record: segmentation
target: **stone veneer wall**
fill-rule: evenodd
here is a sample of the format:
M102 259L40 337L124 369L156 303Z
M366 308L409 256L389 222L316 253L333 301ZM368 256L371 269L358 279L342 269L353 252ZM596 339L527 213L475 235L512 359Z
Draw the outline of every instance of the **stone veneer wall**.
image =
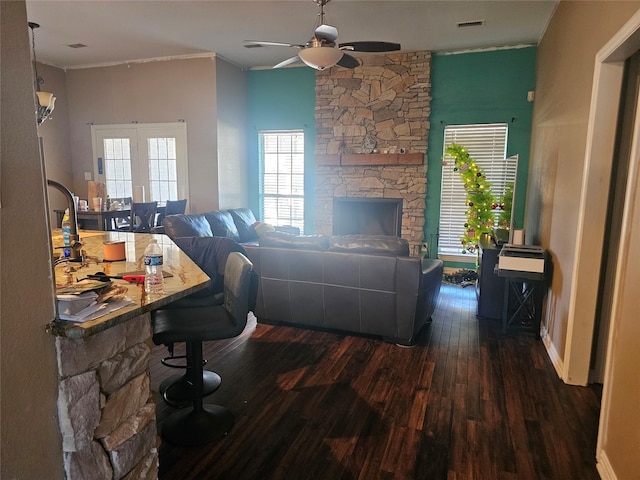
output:
M426 155L430 110L430 79L431 51L405 53L367 55L362 57L362 65L354 69L333 68L318 72L316 79L316 155L338 155L342 153L362 153L362 143L365 136L370 135L377 140L377 147L381 152L388 148L423 153L425 157L422 165L349 166L316 164L315 233L332 234L333 197L358 197L403 198L402 237L409 241L412 255L419 254L423 237L426 189Z
M156 480L158 475L158 460L155 406L150 388L149 363L151 348L150 315L146 314L86 338L80 339L56 337L59 383L58 411L63 441L64 466L67 480L120 480Z

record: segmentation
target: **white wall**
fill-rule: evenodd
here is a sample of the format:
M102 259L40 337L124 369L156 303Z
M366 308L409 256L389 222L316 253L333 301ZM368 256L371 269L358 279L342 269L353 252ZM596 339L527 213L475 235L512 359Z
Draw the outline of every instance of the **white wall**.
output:
M36 126L28 28L24 1L0 1L0 55L2 59L0 106L1 127L0 166L0 233L0 388L1 392L0 475L1 479L63 479L62 446L57 417L57 376L54 337L45 332L45 327L54 317L53 282L51 276L51 250L46 212L46 191L43 167L39 154Z
M60 69L46 65L38 64L38 73L45 81L41 88L45 91L53 92L56 97L55 109L51 120L47 120L38 127L38 133L41 138L44 155L46 159L45 174L46 178L57 181L66 186L73 192L74 178L72 167L69 140L69 130L65 72ZM49 201L52 215L54 209L66 208L67 203L63 194L54 189L49 189ZM37 29L36 31L36 45L37 43Z
M609 171L611 159L600 158L587 171L594 181L588 184L592 193L601 200L580 213L582 196L591 193L584 189L583 174L587 169L585 162L588 122L596 54L640 7L640 2L618 2L604 1L582 2L562 1L559 5L539 46L537 54L536 95L534 106L530 165L528 178L526 227L528 239L548 249L553 259L553 275L545 321L547 332L546 342L561 377L571 384L586 384L595 311L606 210L606 192L608 187L607 162ZM580 363L575 360L579 342L585 350Z
M69 128L75 192L86 199L87 185L82 173L94 171L90 128L91 124L161 123L185 120L187 126L187 143L189 162L189 184L190 198L189 205L192 212L201 212L216 209L219 203L216 86L216 67L214 57L183 59L70 70L66 73L69 114Z
M247 101L247 81L246 72L224 60L216 58L216 81L218 132L218 150L219 208L225 208L248 207L248 194L247 125L248 106Z
M561 1L538 49L538 56L531 158L527 204L527 233L551 251L554 262L554 273L545 322L548 333L546 343L560 375L567 383L582 384L587 383L606 211L606 201L611 165L623 61L640 47L640 2L595 1L591 2ZM637 253L640 218L639 176L637 170L628 179L636 191L631 190L625 205L627 216L620 252L618 280L614 293L615 308L611 325L597 450L598 469L603 479L640 479L640 378L637 367L640 363L640 324L638 320L639 303L637 273L640 266ZM628 19L635 19L637 25L626 52L607 66L595 83L594 74L600 67L599 53L619 32L626 31ZM639 161L637 149L631 158L637 169Z
M625 230L626 248L619 262L621 267L615 314L610 340L600 425L598 452L599 470L604 479L615 478L619 480L640 478L640 396L640 376L637 369L640 364L640 351L638 347L640 340L640 322L637 317L640 310L640 297L638 293L638 273L640 269L640 257L637 253L638 240L640 236L640 190L638 186L640 182L638 152L636 151L636 165L635 174L630 177L630 190L627 205L629 210Z

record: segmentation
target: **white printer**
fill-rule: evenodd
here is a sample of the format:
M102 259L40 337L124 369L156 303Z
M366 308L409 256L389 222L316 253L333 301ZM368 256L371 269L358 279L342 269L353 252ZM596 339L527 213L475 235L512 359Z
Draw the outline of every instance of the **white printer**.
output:
M545 267L546 252L541 246L527 245L523 245L505 244L502 248L498 256L498 269L523 272L538 273L544 273Z

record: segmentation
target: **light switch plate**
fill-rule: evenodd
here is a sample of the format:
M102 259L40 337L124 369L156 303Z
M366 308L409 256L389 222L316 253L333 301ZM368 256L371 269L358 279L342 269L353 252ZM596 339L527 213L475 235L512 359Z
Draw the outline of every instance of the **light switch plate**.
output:
M92 180L92 176L91 172L84 172L84 176L85 180L89 181Z

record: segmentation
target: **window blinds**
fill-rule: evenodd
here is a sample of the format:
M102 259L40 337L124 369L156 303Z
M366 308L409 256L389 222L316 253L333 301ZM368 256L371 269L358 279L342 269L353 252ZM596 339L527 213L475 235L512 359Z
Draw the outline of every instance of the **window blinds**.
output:
M464 232L464 225L466 221L466 194L459 173L453 170L454 160L444 153L449 146L454 143L464 146L479 166L484 169L488 181L492 183L493 193L497 200L503 194L508 183L515 181L517 166L517 156L505 160L508 128L506 124L477 124L473 125L454 125L445 127L444 141L438 248L438 252L442 254L462 254L460 239Z
M260 160L260 196L261 218L267 223L275 225L292 225L304 230L304 135L303 131L294 130L290 131L265 131L259 132Z

